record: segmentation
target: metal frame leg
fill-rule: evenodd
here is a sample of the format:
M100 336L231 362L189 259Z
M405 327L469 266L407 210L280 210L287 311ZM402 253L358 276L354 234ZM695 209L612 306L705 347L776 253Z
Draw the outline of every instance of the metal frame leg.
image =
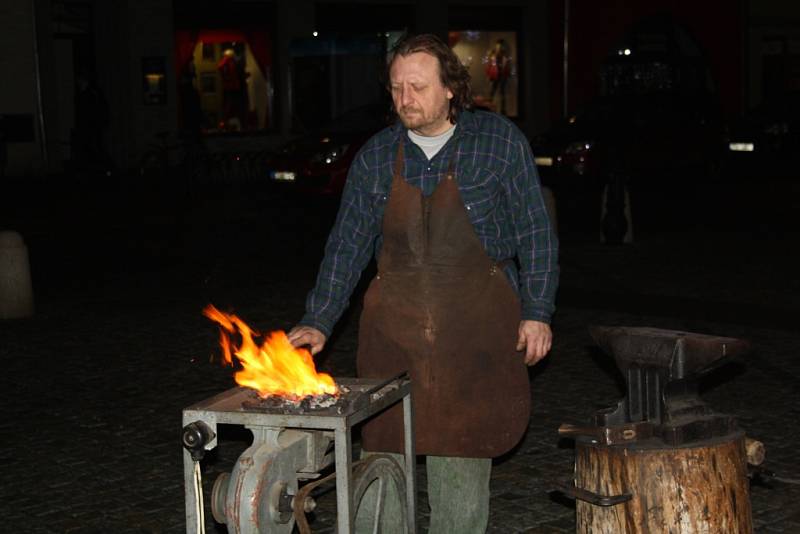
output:
M416 458L413 425L413 413L411 392L403 398L404 424L405 464L406 492L407 506L407 518L408 532L411 534L416 534L417 530L416 517Z
M346 426L335 429L335 449L337 513L338 534L352 534L354 530L354 517L352 487L352 449L351 434Z
M183 448L183 463L185 503L186 530L187 534L198 534L197 529L197 522L198 520L196 510L196 495L194 477L194 463L189 452Z

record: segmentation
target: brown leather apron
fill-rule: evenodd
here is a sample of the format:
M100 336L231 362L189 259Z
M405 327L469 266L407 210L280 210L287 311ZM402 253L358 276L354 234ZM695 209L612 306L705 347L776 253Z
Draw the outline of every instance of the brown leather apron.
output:
M359 376L367 378L387 378L408 369L411 379L417 454L484 458L500 456L517 444L529 424L530 387L523 355L515 351L520 315L519 300L499 266L488 257L470 221L458 189L451 162L448 173L430 197L424 197L419 189L408 185L403 176L403 144L401 140L395 164L391 193L383 219L383 243L378 263L378 272L366 292L360 324L357 364ZM362 433L364 450L372 451L403 452L402 408L397 405L366 423Z

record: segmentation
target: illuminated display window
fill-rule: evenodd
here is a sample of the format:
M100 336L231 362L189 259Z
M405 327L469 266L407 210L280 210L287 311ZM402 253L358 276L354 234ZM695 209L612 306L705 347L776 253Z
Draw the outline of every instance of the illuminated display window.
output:
M487 108L510 117L517 117L519 112L519 77L517 55L517 33L513 31L495 31L462 30L449 32L449 44L461 61L469 70L472 80L472 85L476 106Z
M270 75L272 59L270 41L264 31L227 29L213 29L194 31L177 31L176 38L179 55L179 68L178 77L181 126L186 131L203 131L209 133L257 131L267 129L272 126L272 87Z

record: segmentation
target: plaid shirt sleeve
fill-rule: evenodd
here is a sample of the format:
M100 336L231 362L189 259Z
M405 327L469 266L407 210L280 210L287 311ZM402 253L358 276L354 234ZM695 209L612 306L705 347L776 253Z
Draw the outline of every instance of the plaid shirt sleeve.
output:
M380 226L376 222L371 205L373 198L365 188L368 173L362 152L356 158L349 171L338 214L326 244L324 258L320 267L315 287L309 294L306 301L306 312L299 324L316 328L329 337L335 324L349 304L350 297L363 271L371 257Z
M509 179L504 182L510 210L517 255L520 264L519 279L519 290L522 303L522 319L539 321L549 323L555 308L554 304L559 278L558 255L558 241L547 214L539 178L527 140L520 133L519 138L513 141Z

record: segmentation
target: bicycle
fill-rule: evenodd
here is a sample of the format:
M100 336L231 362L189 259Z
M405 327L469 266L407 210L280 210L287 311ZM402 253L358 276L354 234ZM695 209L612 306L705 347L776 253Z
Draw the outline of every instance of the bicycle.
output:
M164 180L176 177L184 182L185 186L190 189L206 180L210 176L213 159L202 138L198 135L183 135L179 134L173 137L169 131L160 131L155 134L156 140L147 146L138 163L138 173L141 178L153 180Z

